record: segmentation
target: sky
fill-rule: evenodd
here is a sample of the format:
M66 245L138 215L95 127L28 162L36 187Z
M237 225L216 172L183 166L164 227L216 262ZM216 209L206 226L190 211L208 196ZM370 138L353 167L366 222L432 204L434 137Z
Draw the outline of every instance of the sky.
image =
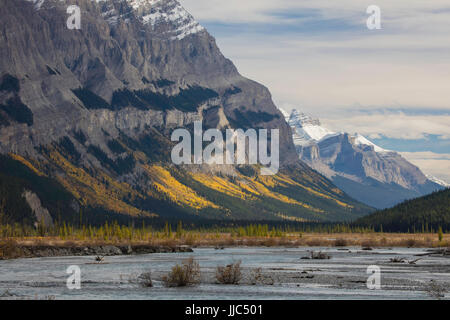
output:
M182 4L215 38L222 52L235 63L241 74L267 86L271 92L277 106L289 111L294 108L321 119L323 125L334 131L357 132L366 136L383 148L399 151L409 160L420 167L424 171L450 183L450 0L369 0L269 0L179 0ZM381 30L368 30L366 22L370 15L366 12L369 5L378 5L381 10Z

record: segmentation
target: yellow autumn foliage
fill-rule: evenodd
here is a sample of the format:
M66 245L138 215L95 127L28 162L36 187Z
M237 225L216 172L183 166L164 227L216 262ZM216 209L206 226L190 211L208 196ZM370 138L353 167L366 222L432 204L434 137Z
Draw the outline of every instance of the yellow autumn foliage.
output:
M295 181L289 177L284 174L279 174L272 176L259 176L258 179L267 186L271 188L278 186L286 187L290 185L291 186L296 186L301 188L319 197L331 200L335 202L339 205L343 207L350 208L354 207L350 205L332 197L332 196L323 193L313 189L313 188L305 186Z
M199 173L191 173L191 177L196 181L211 189L228 195L234 197L246 200L256 200L257 198L262 196L274 199L289 204L298 205L318 213L323 213L324 211L313 207L309 205L288 197L279 193L270 190L262 183L256 179L241 175L233 182L225 178ZM274 180L264 179L272 187L277 186Z
M66 173L66 176L57 176L58 181L78 199L81 203L95 207L101 207L114 212L135 216L138 215L155 216L157 215L137 209L121 200L125 197L130 197L134 199L141 196L129 185L125 183L116 181L101 171L95 178L87 173L84 169L76 167L56 151L50 151L49 156L52 161Z
M39 176L44 176L44 174L40 171L29 161L21 156L17 154L11 153L9 153L9 156L15 160L20 162L31 170Z
M224 178L216 176L200 173L191 173L191 177L196 181L211 189L228 195L234 197L246 200L253 198L252 195L258 195L260 194L244 183L235 184L228 180Z
M253 182L253 184L255 188L260 194L270 198L272 198L285 203L296 205L298 205L315 212L319 213L323 213L326 211L319 209L315 208L310 205L307 204L288 197L279 193L273 191L269 189L262 183L261 183L255 179Z
M144 164L144 168L150 176L153 185L158 193L163 194L173 202L179 205L187 206L191 208L199 210L207 207L216 208L221 208L208 200L200 196L192 189L184 185L174 178L168 170L158 165L149 166Z
M143 164L142 166L149 176L152 189L147 191L147 194L141 194L126 183L117 181L102 171L98 171L92 174L74 165L55 149L50 149L48 155L51 161L64 171L65 175L58 175L57 180L83 204L95 207L101 207L114 212L135 216L137 215L156 216L156 215L139 209L127 203L123 199L127 198L133 200L149 196L166 198L180 206L184 206L199 210L206 208L224 209L199 194L193 189L177 180L168 169L160 165L153 165ZM316 190L314 186L306 186L298 182L287 175L282 173L272 176L264 176L250 177L240 174L232 178L202 173L188 173L192 179L208 188L235 198L248 201L257 201L260 197L270 198L288 204L302 207L317 213L327 213L323 210L316 208L308 204L272 190L277 187L296 187L301 188L316 196L334 201L342 207L352 208L352 206L341 201L326 192ZM22 163L39 175L44 176L31 162L18 155L10 154L12 158ZM146 155L141 152L133 152L134 158L142 163L149 163ZM284 220L299 221L306 221L299 218L284 215L280 213L276 215ZM342 193L337 188L334 193Z

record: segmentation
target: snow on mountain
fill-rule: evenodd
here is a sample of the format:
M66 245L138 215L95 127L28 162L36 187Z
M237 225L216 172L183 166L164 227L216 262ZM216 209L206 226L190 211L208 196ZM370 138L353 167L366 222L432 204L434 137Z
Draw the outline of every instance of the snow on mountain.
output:
M143 6L150 5L150 6L155 4L161 1L162 0L127 0L127 1L133 8L134 9L138 9Z
M121 21L128 23L133 14L145 25L171 40L181 40L190 35L204 31L206 29L198 23L189 12L184 9L178 1L174 0L91 0L100 4L102 11L102 16L110 25L115 26ZM46 0L25 0L33 3L36 10L40 10ZM127 3L129 7L123 6L123 1Z
M357 133L356 133L354 137L355 137L355 143L358 145L366 145L374 147L374 151L380 153L389 152L389 150L384 149L380 147L373 143L363 136Z
M294 142L300 159L311 167L332 180L335 184L349 195L362 202L377 208L386 208L408 199L424 195L440 189L447 184L435 179L428 178L415 166L409 162L396 152L383 149L360 134L356 133L352 135L344 132L334 132L322 126L319 120L294 110L289 116L285 115L286 119L292 130Z
M176 39L180 40L188 36L205 30L180 4L178 1L172 0L132 0L132 2L143 2L147 1L147 3L150 7L149 11L142 15L142 20L144 24L149 24L153 27L161 23L168 24L172 27L170 31L171 39Z
M431 181L446 188L450 188L450 184L431 175L426 175L427 178Z
M336 134L335 133L321 126L320 121L302 113L298 112L297 110L293 110L288 119L286 120L291 127L294 133L293 140L294 138L294 144L298 146L302 146L307 145L314 141L316 142L319 141L325 137Z
M318 142L344 133L334 132L322 126L319 119L316 119L309 116L294 109L290 115L286 111L282 110L283 115L285 116L286 120L291 127L294 133L293 137L294 139L294 143L298 146L303 146L311 144L311 142ZM375 152L383 153L386 152L391 152L378 146L360 134L356 133L350 137L353 137L355 145L365 145L373 147Z
M138 19L146 26L159 33L168 39L173 40L181 40L190 35L204 31L206 29L198 23L189 12L184 9L178 1L174 0L126 0L129 6ZM119 2L115 0L110 0L105 3L103 9L103 17L107 20L110 25L117 25L120 20L128 22L130 17L131 12L123 10L122 6L115 6Z

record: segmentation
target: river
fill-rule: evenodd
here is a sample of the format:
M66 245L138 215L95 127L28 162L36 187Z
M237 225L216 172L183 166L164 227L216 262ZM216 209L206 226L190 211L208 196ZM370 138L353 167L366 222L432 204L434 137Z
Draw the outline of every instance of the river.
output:
M426 253L426 249L387 248L363 251L359 248L285 248L239 247L220 250L212 248L196 248L193 253L168 253L126 256L105 257L104 263L95 263L95 257L58 257L23 259L0 261L0 296L4 299L188 299L196 300L215 299L223 300L232 299L383 299L427 299L432 297L424 290L434 283L450 290L450 261L448 257L429 256L419 257L415 255ZM181 288L165 288L161 279L174 265L191 256L201 265L201 282L198 286ZM226 265L241 260L243 278L240 285L222 285L215 283L215 268L219 265ZM69 266L78 266L81 271L81 289L68 290L66 283L69 276L66 272ZM370 266L379 266L380 272L380 289L368 290L366 282L369 276L366 269ZM144 288L135 281L138 275L151 270L153 281L153 288ZM309 256L312 250L328 254L332 258L324 260L309 260L300 258ZM255 268L260 268L261 281L253 285ZM405 258L407 262L399 263L390 262L390 259L397 257ZM422 258L414 264L407 263ZM446 293L445 299L450 298L450 293Z

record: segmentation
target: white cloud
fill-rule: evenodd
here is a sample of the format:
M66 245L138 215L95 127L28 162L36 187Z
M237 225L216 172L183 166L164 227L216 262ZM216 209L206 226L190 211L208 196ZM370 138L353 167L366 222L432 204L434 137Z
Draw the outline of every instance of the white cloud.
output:
M401 154L409 159L416 160L426 159L441 160L449 160L450 162L450 154L441 154L430 152L426 151L428 152L402 152Z
M401 105L450 109L450 91L447 86L450 81L450 44L448 36L450 32L450 5L447 0L435 0L431 1L415 0L404 1L378 0L377 4L382 8L383 29L378 31L367 31L365 24L367 4L356 0L331 1L327 0L245 0L230 0L226 1L212 0L181 0L182 4L198 19L207 23L243 24L242 30L221 33L217 40L224 54L233 60L243 74L268 86L278 104L286 103L295 104L310 111L317 108L344 108L356 104L367 106L376 105ZM341 30L325 26L331 18L355 27ZM325 23L324 29L319 32L308 32L308 22ZM287 25L292 27L270 32L270 26ZM317 15L307 15L317 11ZM246 29L248 25L257 27Z
M366 9L372 3L367 3L356 0L341 0L337 1L321 0L279 0L275 1L271 0L229 0L225 1L221 0L180 0L181 3L199 19L207 21L230 22L240 23L263 22L269 22L276 21L282 23L284 20L280 17L273 16L273 12L288 11L295 11L311 9L317 9L324 17L338 19L361 16L362 20L366 15ZM427 17L430 12L440 8L450 8L449 4L447 0L432 0L428 1L418 0L399 1L385 0L377 0L376 3L382 10L382 16L389 22L395 20L404 21L404 25L410 26L414 20L418 22L425 22L421 27L431 26L431 24ZM449 12L443 12L444 15Z
M378 138L382 135L389 138L402 139L421 139L426 138L426 135L437 135L447 139L450 134L450 115L444 115L435 116L427 115L407 115L400 113L391 114L387 113L385 114L358 115L341 118L326 118L322 119L322 123L331 130L348 132L352 133L356 132L370 137L374 139Z

